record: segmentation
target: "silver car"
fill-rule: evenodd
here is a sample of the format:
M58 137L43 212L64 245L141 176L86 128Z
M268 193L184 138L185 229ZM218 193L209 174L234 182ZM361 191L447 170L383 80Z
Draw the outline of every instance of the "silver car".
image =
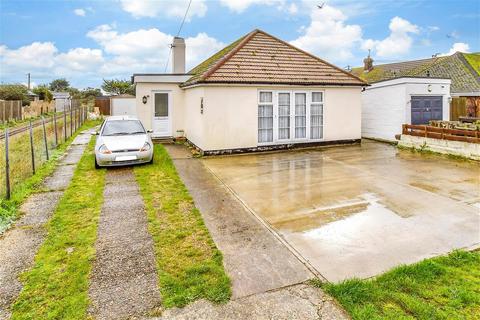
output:
M150 136L142 124L140 120L129 116L111 116L104 121L98 133L95 149L95 167L117 166L144 163L153 163L153 144Z

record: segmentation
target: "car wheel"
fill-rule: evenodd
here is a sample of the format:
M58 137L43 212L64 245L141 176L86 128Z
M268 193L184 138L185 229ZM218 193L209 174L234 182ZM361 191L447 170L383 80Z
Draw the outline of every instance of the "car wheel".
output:
M95 159L95 169L100 169L100 167L97 162L96 157Z

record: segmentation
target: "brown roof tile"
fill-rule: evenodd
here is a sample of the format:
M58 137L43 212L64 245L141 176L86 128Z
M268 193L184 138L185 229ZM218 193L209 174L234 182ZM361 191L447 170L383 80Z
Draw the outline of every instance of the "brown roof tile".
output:
M361 86L366 84L363 80L325 61L291 45L260 30L254 30L211 57L190 71L193 76L182 85L183 87L201 83L240 83L302 85L357 85Z

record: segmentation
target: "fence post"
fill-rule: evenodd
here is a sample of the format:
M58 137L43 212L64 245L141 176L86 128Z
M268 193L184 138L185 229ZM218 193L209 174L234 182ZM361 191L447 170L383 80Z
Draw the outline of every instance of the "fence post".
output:
M31 153L32 171L34 175L35 173L35 164L34 151L33 134L32 121L30 120L29 132L30 138L30 145Z
M64 139L66 142L67 138L67 127L66 116L66 112L64 109L63 113L64 119Z
M20 101L18 101L17 106L18 113L17 115L19 120L22 120L23 119L22 112L23 111L22 108L22 102Z
M58 141L57 128L56 113L54 111L53 118L54 125L55 141L55 147L59 146L58 145Z
M6 122L6 101L4 101L2 102L3 112L3 119L2 117L3 122Z
M73 132L73 114L72 107L70 104L70 136L72 136Z
M49 160L49 156L48 147L46 131L45 125L45 121L43 116L42 115L42 120L43 132L45 148L47 162Z
M9 169L10 171L9 164L9 140L8 127L6 127L5 130L5 160L6 158L5 167L6 191L6 199L10 199L10 174Z

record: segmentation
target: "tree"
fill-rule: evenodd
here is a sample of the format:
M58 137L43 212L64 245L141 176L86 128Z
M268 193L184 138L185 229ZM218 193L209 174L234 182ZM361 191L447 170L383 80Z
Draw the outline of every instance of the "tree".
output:
M102 96L102 93L100 89L98 88L94 88L88 87L80 91L80 94L81 98L88 99L92 99L99 96Z
M26 86L19 84L3 84L1 85L0 86L0 99L3 100L22 100L22 104L24 105L28 105L29 103L28 94L28 90Z
M111 80L103 79L102 89L109 94L115 95L124 94L128 94L135 95L135 87L131 82L127 80L113 79Z
M72 87L69 87L64 90L64 91L68 92L73 99L76 99L81 98L80 95L80 90L76 88Z
M49 85L50 89L50 90L56 92L65 91L70 87L70 83L64 78L61 78L53 80Z
M53 95L49 89L48 85L44 84L43 84L36 87L32 90L35 94L39 95L39 99L42 100L49 102L53 99Z

